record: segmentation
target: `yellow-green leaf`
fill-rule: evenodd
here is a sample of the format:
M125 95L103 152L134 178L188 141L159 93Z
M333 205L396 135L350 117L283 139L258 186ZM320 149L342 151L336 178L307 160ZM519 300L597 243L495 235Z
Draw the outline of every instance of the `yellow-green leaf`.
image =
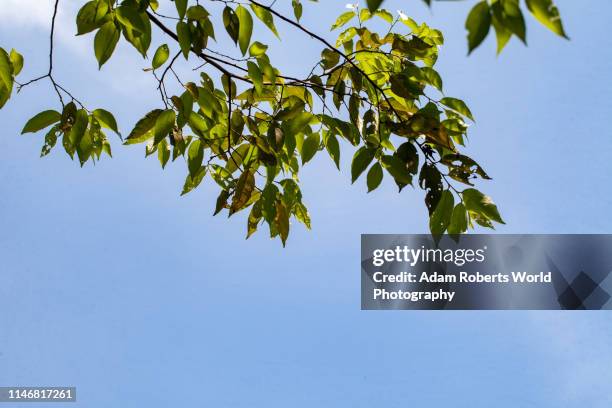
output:
M258 57L262 55L267 51L268 47L268 46L257 41L256 41L250 46L249 50L249 54L254 57Z
M332 31L345 25L357 15L354 11L349 11L340 15L331 27L330 31Z
M274 33L276 37L280 38L280 37L274 23L274 18L270 11L260 6L253 4L249 5L253 11L258 18Z
M171 109L167 109L160 114L155 123L154 132L155 139L155 143L157 143L169 135L170 131L172 130L175 125L176 115L175 111Z
M556 34L565 38L568 38L564 30L560 14L558 9L552 0L526 0L527 6L529 10L539 22Z
M505 223L501 217L497 207L490 197L485 195L479 191L474 189L467 189L462 192L463 201L467 210L477 216L493 221L504 224Z
M152 111L147 114L140 120L137 123L125 142L126 145L140 143L144 142L153 137L153 130L155 126L157 119L163 111L159 109L157 109Z
M468 223L467 212L463 203L459 203L453 210L450 223L448 227L448 233L453 235L460 234L464 233L468 227Z
M94 47L95 55L99 64L100 69L108 60L112 55L119 40L120 36L120 32L113 21L109 21L102 26L96 34L94 41Z
M488 34L490 29L492 17L491 16L490 8L486 0L482 0L474 6L469 14L465 24L465 26L468 31L468 41L469 53L470 53L481 44Z
M112 130L116 133L119 134L117 123L113 115L109 112L103 109L97 109L92 112L92 114L100 124L102 126L108 129Z
M168 60L170 51L168 46L167 44L163 44L156 50L152 63L153 70L154 69L156 69L160 67Z
M240 49L243 55L245 55L249 47L250 42L253 30L253 21L252 17L250 13L247 9L240 5L236 8L235 12L239 20L239 28L238 41Z
M318 150L320 145L320 137L319 133L313 133L306 138L303 143L301 152L302 162L303 165L310 161L314 156Z
M370 169L367 175L367 181L368 193L376 189L381 183L383 179L383 170L381 165L377 161Z
M22 55L18 53L15 49L12 49L9 55L9 57L12 67L12 73L14 77L18 76L22 69L24 64L24 60Z
M188 166L189 172L192 176L192 177L196 175L202 164L204 156L204 147L201 141L197 139L189 146L188 155Z
M375 154L375 150L368 148L364 146L357 151L354 156L351 167L351 171L352 183L354 183L370 164L374 158Z
M39 113L30 119L26 124L23 129L21 133L23 134L28 133L35 133L50 126L55 123L59 122L61 119L61 114L54 110L48 110Z

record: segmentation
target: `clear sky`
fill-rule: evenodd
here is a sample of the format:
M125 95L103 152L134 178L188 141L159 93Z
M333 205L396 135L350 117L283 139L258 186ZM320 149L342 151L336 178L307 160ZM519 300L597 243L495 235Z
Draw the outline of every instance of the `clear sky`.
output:
M42 135L19 136L23 122L37 112L57 105L46 83L23 90L0 114L0 385L76 385L81 407L372 407L441 406L464 407L611 407L612 317L608 312L360 312L360 233L422 233L428 231L421 192L407 188L400 196L390 183L368 196L363 182L350 186L348 150L342 161L343 173L336 172L330 160L322 154L301 173L304 196L314 220L312 233L295 224L286 250L262 233L245 242L245 217L211 217L216 192L209 180L188 197L178 198L187 169L179 162L162 172L155 158L145 160L142 146L125 148L114 142L115 158L81 169L59 149L46 159L39 159ZM578 1L558 0L571 41L562 41L528 18L528 49L514 40L499 58L492 37L468 59L463 23L472 2L440 3L429 11L417 0L388 0L388 5L444 30L447 40L439 65L448 94L466 99L478 120L471 130L469 150L495 179L480 186L497 201L507 223L499 233L612 233L611 137L609 123L612 95L612 37L608 34L612 5L608 0ZM90 37L74 38L72 22L78 1L65 2L58 36L57 77L90 106L112 109L124 131L158 102L153 80L141 71L147 65L126 45L98 74ZM26 57L25 79L45 71L50 0L3 0L0 6L0 47L17 47ZM306 73L321 47L279 22L281 44L266 36L284 72ZM305 2L304 21L324 35L346 2L327 0L318 4Z

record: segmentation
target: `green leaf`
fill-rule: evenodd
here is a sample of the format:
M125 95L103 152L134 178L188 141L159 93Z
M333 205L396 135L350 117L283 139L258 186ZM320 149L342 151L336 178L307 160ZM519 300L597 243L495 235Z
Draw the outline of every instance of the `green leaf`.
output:
M232 175L242 164L244 160L247 156L252 146L248 142L237 147L232 153L230 157L225 166L226 170Z
M239 31L240 23L236 14L232 8L228 6L226 6L223 11L223 22L226 29L232 40L236 43L238 42Z
M252 17L250 13L247 9L240 5L235 9L235 11L239 21L239 28L238 41L242 54L245 55L249 47L252 34L253 30L253 21Z
M45 136L45 143L42 148L40 158L44 157L48 155L56 145L59 127L59 125L54 125Z
M330 156L336 165L337 168L340 169L340 150L339 143L335 135L329 135L326 141L326 148Z
M367 175L367 179L368 193L376 189L381 183L383 179L383 170L381 165L377 161L370 169Z
M383 0L367 0L367 4L368 8L371 12L375 12L380 6L382 4Z
M475 121L473 116L470 110L465 103L465 102L459 99L448 97L443 98L439 102L458 113L474 121Z
M171 109L167 109L160 114L155 123L154 132L155 144L162 140L163 138L167 137L175 125L176 117L175 111Z
M513 35L512 31L501 22L500 19L496 18L495 13L492 22L494 27L497 41L497 54L499 55L503 50ZM495 3L491 9L495 10L497 3Z
M391 89L394 94L403 98L409 99L413 99L417 97L422 93L422 87L418 84L411 80L408 75L404 74L395 74L390 77Z
M302 164L304 165L312 159L318 150L320 146L320 137L319 133L313 133L304 140L301 153L302 159Z
M250 46L249 50L249 54L254 57L258 57L262 55L267 51L268 47L268 46L257 41L256 41Z
M185 18L186 13L188 0L175 0L175 4L179 17L181 20Z
M308 124L312 120L313 116L310 112L303 111L285 123L286 126L282 127L286 134L287 133L294 135L301 133Z
M235 99L236 95L237 85L236 87L235 81L226 74L223 74L221 78L223 89L226 95L228 95L231 99Z
M467 189L462 192L463 201L467 210L471 213L473 213L480 217L503 224L506 224L502 219L496 206L490 197L485 195L479 191L474 189Z
M311 219L309 213L307 209L302 202L298 202L294 205L293 212L295 216L301 223L305 225L308 230L312 229L311 228Z
M177 31L178 39L180 47L185 59L188 59L189 53L191 49L191 36L190 31L189 24L183 21L177 23Z
M247 240L251 236L256 232L260 222L262 218L261 207L261 202L259 201L254 205L253 205L252 209L249 215L247 225Z
M387 23L392 24L394 20L394 18L392 14L389 11L385 10L377 10L375 13L375 15L381 18L387 22Z
M105 110L101 109L97 109L92 112L93 117L100 123L100 125L115 132L118 136L119 134L117 123L113 115L109 112Z
M517 36L522 42L526 44L526 26L522 11L518 0L500 0L491 4L491 8L493 20L492 21L495 29L497 41L497 53L499 54L507 44L513 34Z
M278 188L275 184L269 183L264 189L261 197L262 207L262 214L264 218L268 223L272 224L274 219L276 215L276 206L275 208L278 192L279 194Z
M28 133L35 133L52 125L60 121L61 119L61 114L54 110L48 110L39 113L30 119L26 124L23 129L21 133L23 134Z
M207 19L210 14L209 13L205 8L198 4L199 5L192 6L187 9L186 15L189 20L203 20Z
M302 16L303 10L302 4L301 4L300 0L292 0L292 5L296 19L299 22Z
M363 146L356 152L353 158L351 169L352 183L354 183L370 164L374 158L375 154L375 150Z
M289 233L290 228L289 219L289 213L283 203L280 200L276 202L276 216L274 220L274 224L282 240L283 246L285 246Z
M120 36L120 32L113 21L109 21L102 26L96 34L94 41L94 47L95 55L99 64L100 69L108 60L112 55L119 40Z
M249 5L253 11L258 18L274 33L277 38L281 38L280 37L274 23L274 19L272 14L266 9L260 6L253 4Z
M228 207L227 200L228 202L229 196L229 192L225 190L222 190L216 201L216 206L215 211L213 215L215 216L220 213L223 209Z
M475 178L477 174L484 179L490 180L491 179L481 166L471 158L460 154L449 154L442 157L441 163L449 167L449 176L456 180L466 184L473 185L470 181L471 178Z
M0 86L2 86L9 90L9 95L12 91L13 83L13 69L12 69L10 57L6 51L2 48L0 48Z
M101 27L108 19L107 15L109 10L108 3L107 1L94 0L86 3L79 11L76 18L77 28L77 35L81 35L92 31Z
M158 154L158 159L162 167L162 169L164 169L170 158L171 153L170 148L166 140L164 139L158 144L157 148Z
M170 50L167 44L162 44L156 51L152 62L152 66L154 70L160 67L165 64L169 57Z
M437 71L432 68L428 67L422 67L421 72L423 76L427 83L437 89L441 92L443 91L443 83L442 79L440 75Z
M148 17L145 13L140 12L132 17L140 19L140 23L138 25L145 29L142 32L129 26L123 25L121 26L123 35L128 42L136 48L145 59L151 43L151 23Z
M188 154L188 166L189 172L192 176L196 175L202 164L204 157L204 146L202 142L197 138L189 147Z
M243 172L238 181L231 206L230 207L230 216L239 211L243 209L249 201L253 192L255 189L255 178L253 172L249 170Z
M374 13L371 13L369 9L365 8L363 9L361 9L359 13L359 21L363 26L363 23L372 18L373 14Z
M186 195L192 191L200 185L207 172L207 168L203 166L197 172L194 176L190 175L187 176L183 188L181 195L182 196Z
M85 134L87 130L89 119L87 112L83 109L79 109L76 114L76 118L74 124L71 129L69 136L70 143L74 146L78 148L81 142L81 140Z
M430 218L430 230L433 236L438 236L443 234L450 224L454 205L454 196L448 189L442 192L440 200Z
M343 26L351 20L357 15L354 11L349 11L340 15L333 25L331 27L330 31L332 31Z
M91 133L89 131L85 131L80 139L76 149L79 160L81 167L84 165L91 156L93 148L93 141Z
M391 174L395 181L398 186L400 186L400 189L407 185L412 183L412 176L408 168L407 163L403 162L400 158L396 156L387 155L382 157L382 163L385 169Z
M569 39L564 30L560 14L558 9L552 0L526 0L527 7L532 14L539 22L559 36Z
M468 16L465 26L468 31L468 40L469 54L482 43L488 34L490 29L492 19L491 16L490 8L486 0L483 0L474 6Z
M332 49L327 48L322 51L321 56L321 60L325 69L330 69L334 67L339 63L340 59L340 54Z
M108 156L112 158L112 154L111 147L110 143L106 140L105 140L102 145L102 151L105 152Z
M448 233L454 235L461 234L467 231L468 223L467 212L463 203L459 203L453 210L449 226L448 227Z
M127 28L143 33L147 32L147 27L144 23L140 16L137 8L132 6L127 5L123 5L118 7L115 11L115 15L117 19L121 24Z
M257 61L264 75L263 77L271 83L276 83L277 76L277 72L274 67L270 63L270 61L267 55L262 55L257 58ZM253 49L253 45L249 51L252 52Z
M157 109L152 111L147 114L140 120L137 123L125 142L126 145L141 143L146 141L154 136L153 131L157 120L160 115L163 111L161 109Z
M263 75L257 64L251 61L247 61L248 72L249 76L252 81L257 93L261 93L263 89Z
M24 59L22 55L18 53L15 49L12 49L9 55L9 59L12 67L12 74L14 77L18 76L22 69L24 64Z
M70 126L75 120L77 112L77 108L75 103L72 101L68 103L63 107L61 122L61 126L66 126L66 128L70 128Z

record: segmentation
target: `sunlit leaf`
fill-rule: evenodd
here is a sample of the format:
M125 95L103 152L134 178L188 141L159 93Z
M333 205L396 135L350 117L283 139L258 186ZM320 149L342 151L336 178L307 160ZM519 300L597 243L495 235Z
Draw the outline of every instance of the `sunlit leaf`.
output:
M469 54L482 43L488 34L489 32L492 20L490 8L486 0L482 0L474 6L469 14L465 24L465 26L468 31L468 42Z
M497 207L490 197L485 195L479 191L474 189L467 189L462 192L463 201L467 210L471 213L483 218L489 220L504 224Z
M97 33L94 40L94 45L95 55L98 61L99 67L100 68L105 64L112 55L119 40L120 36L120 32L113 21L109 21L100 28Z
M253 21L252 17L250 13L247 9L240 5L235 10L237 16L239 20L239 28L238 41L242 54L245 55L249 47L253 30Z
M274 18L270 11L258 5L250 3L250 7L258 18L273 32L276 37L280 38L280 37L274 23Z
M156 69L160 67L165 64L169 57L170 50L167 44L162 44L156 51L153 58L152 65L153 69Z
M53 110L48 110L39 113L30 119L26 124L23 129L21 133L23 134L28 133L35 133L52 125L60 121L62 115L58 112Z
M558 8L556 6L552 0L526 0L526 3L529 10L536 18L541 23L556 34L564 38L568 38L565 32Z
M368 192L375 190L381 183L383 179L383 170L381 165L377 161L370 169L367 175L367 182Z
M370 164L374 158L375 154L375 150L368 148L364 146L357 151L354 156L351 167L351 174L352 182L354 183Z
M102 126L114 131L115 133L119 134L118 126L116 120L113 115L109 112L103 109L97 109L92 112L93 116L97 119L101 126Z

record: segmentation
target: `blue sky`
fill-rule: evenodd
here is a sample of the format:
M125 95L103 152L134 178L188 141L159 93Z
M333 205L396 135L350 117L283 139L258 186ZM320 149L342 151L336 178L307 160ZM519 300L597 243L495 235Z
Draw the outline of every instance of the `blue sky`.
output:
M178 198L186 171L181 162L162 171L155 159L144 160L142 147L124 148L114 142L115 158L81 169L58 150L46 159L38 159L42 135L18 135L25 119L57 104L47 85L41 83L25 90L0 112L0 257L0 385L77 385L80 406L91 408L115 406L334 407L406 406L501 407L609 407L612 403L609 369L612 365L610 316L605 312L367 312L359 310L359 245L361 233L420 233L428 231L421 192L408 189L399 196L391 183L367 196L364 183L349 184L347 151L340 174L323 154L302 171L303 192L313 218L313 232L295 225L286 250L262 233L245 242L245 217L211 217L216 192L210 180L188 197ZM612 4L603 0L584 2L558 0L571 41L560 40L529 19L528 49L513 41L499 58L491 38L468 59L463 23L471 2L437 4L431 12L415 0L388 0L390 6L444 30L447 40L439 64L448 94L466 99L476 116L468 150L495 179L480 186L497 201L507 222L498 233L611 233L612 187L608 180L612 147L608 120L611 104L612 40L607 31ZM72 38L72 26L58 29L57 78L91 106L114 110L124 131L158 102L152 79L141 72L146 65L125 45L99 74L91 48L92 37ZM23 79L45 71L50 2L41 0L4 0L0 10L0 46L17 48L27 57ZM284 72L306 73L321 47L281 23L282 43L266 38ZM332 0L305 5L304 21L324 34L346 2ZM59 20L71 24L77 2L71 2Z

